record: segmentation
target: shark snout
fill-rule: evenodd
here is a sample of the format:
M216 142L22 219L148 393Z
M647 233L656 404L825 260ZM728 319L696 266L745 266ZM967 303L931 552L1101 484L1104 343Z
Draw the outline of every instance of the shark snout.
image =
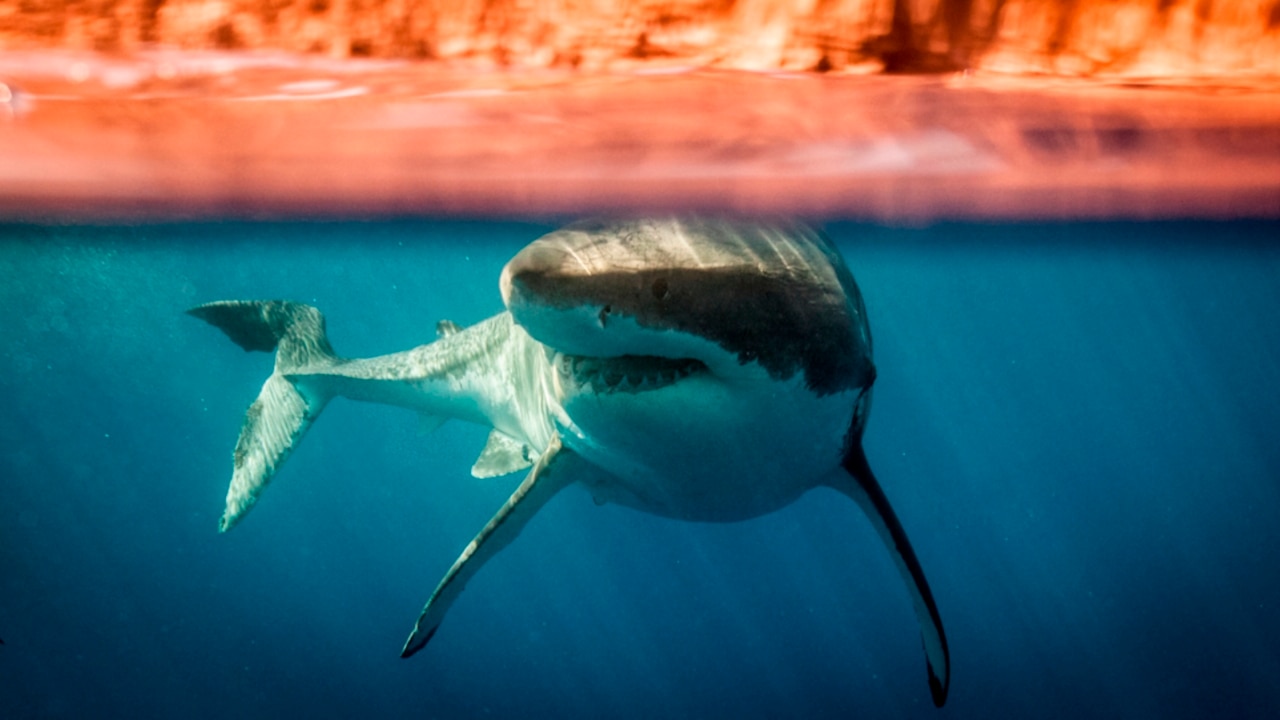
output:
M653 346L652 332L627 321L636 315L628 278L594 273L585 255L560 242L540 241L525 248L506 265L500 279L500 288L504 302L518 325L543 344L570 355L607 357L634 354L660 355Z

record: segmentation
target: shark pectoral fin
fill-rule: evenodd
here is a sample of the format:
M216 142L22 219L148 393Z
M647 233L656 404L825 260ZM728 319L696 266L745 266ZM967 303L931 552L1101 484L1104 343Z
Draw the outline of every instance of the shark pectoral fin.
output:
M844 473L838 473L831 485L850 497L862 508L889 550L911 596L920 627L926 658L930 691L934 705L942 708L947 696L950 676L949 652L942 623L933 596L918 560L902 527L872 472L860 443L854 440L843 462Z
M533 464L530 451L526 445L495 429L490 433L486 445L470 471L475 478L486 478L509 474L529 467Z
M573 474L568 467L578 460L576 454L563 448L557 435L531 471L502 507L465 549L441 581L426 604L413 631L403 647L401 656L407 658L425 646L435 633L448 610L463 590L466 584L484 564L515 539L534 514L561 489L571 482Z
M247 411L235 449L233 474L219 528L223 533L234 526L253 506L278 469L324 407L327 397L306 397L289 379L278 373L273 373L266 381L259 395Z

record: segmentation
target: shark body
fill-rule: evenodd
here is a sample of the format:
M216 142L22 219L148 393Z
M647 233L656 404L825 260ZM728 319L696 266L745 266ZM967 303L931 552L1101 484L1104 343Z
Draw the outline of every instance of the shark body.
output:
M583 483L598 503L613 503L680 520L724 522L750 519L784 507L813 487L830 486L857 502L883 539L906 583L920 623L932 700L941 707L949 686L949 653L938 610L912 547L866 460L861 441L875 375L865 309L853 277L829 240L803 227L675 219L576 224L538 239L507 263L499 283L507 311L466 329L442 321L436 341L401 353L366 359L341 359L328 342L323 316L314 307L286 301L222 301L188 311L218 327L245 350L276 351L276 367L247 413L234 454L234 471L219 529L228 530L241 520L328 401L337 396L416 409L428 426L454 418L493 428L472 472L477 478L526 471L523 482L462 553L432 594L401 653L407 658L427 644L471 575L516 537L539 508L570 483Z

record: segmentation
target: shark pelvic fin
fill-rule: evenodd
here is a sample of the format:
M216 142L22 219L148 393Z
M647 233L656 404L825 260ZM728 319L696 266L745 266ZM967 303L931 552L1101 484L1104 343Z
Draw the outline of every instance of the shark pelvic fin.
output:
M884 542L905 582L916 612L925 652L929 685L933 703L940 708L946 702L950 677L950 666L948 645L939 613L922 568L903 528L871 470L859 439L853 437L843 462L844 473L838 473L833 487L850 497L860 506Z
M504 475L528 468L533 464L532 453L528 446L495 429L490 433L486 444L471 470L472 475L477 478L486 478Z
M233 474L219 528L224 532L234 526L253 506L261 493L330 398L320 384L306 381L309 373L329 368L342 362L332 350L326 335L323 315L315 307L286 301L221 301L192 308L186 312L219 328L238 345L248 351L276 351L275 369L246 413L234 454Z
M407 658L423 648L434 635L448 610L463 590L466 584L483 565L514 540L536 512L572 480L571 466L579 460L576 454L562 447L560 438L556 436L523 481L506 502L465 549L440 582L425 606L413 631L402 649L401 657Z

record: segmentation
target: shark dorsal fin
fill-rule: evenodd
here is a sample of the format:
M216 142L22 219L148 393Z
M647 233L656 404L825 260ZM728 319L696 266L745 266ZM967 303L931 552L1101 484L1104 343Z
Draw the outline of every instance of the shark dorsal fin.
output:
M495 429L490 434L483 450L470 471L475 478L486 478L509 474L532 466L533 462L530 449L526 445Z
M462 330L461 326L450 320L445 319L438 321L436 328L437 338L444 338L456 334Z

